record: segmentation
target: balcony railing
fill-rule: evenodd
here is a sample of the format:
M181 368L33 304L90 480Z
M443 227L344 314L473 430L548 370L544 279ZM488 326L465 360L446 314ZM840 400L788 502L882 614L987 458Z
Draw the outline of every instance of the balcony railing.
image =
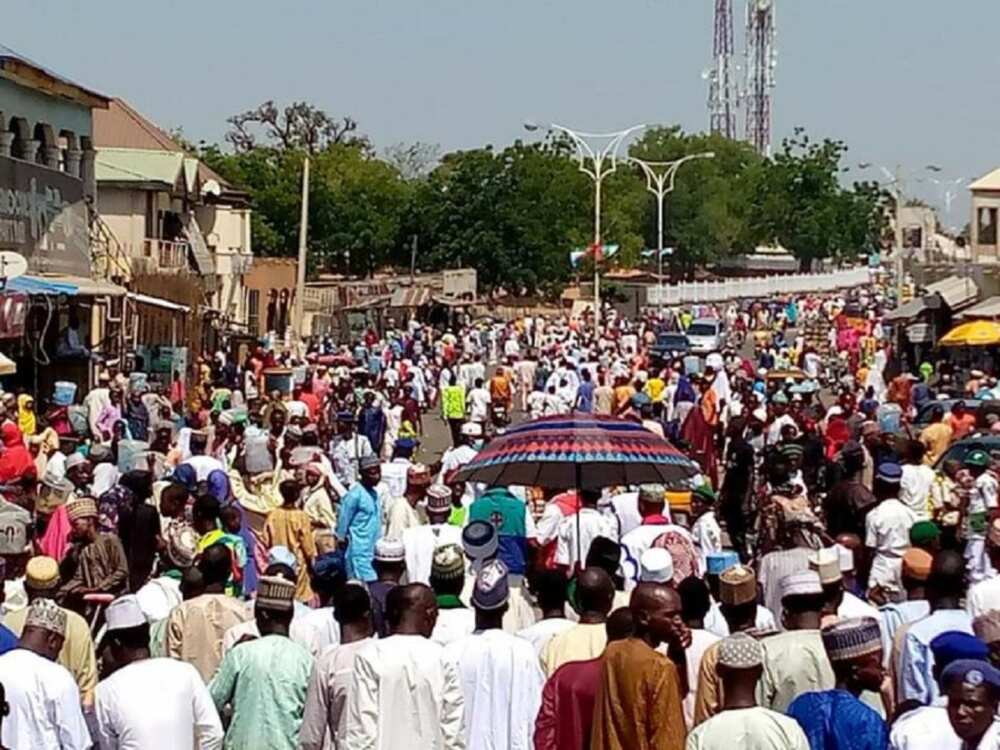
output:
M188 268L188 260L189 244L185 242L176 242L150 238L143 240L143 257L153 259L158 269L163 270L176 270Z

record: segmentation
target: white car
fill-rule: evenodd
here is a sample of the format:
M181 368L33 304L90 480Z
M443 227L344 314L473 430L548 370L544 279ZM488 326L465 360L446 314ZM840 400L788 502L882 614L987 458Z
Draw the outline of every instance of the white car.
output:
M690 344L690 352L697 354L706 354L716 351L721 351L724 345L724 324L720 319L708 318L701 318L693 321L688 328L685 333Z

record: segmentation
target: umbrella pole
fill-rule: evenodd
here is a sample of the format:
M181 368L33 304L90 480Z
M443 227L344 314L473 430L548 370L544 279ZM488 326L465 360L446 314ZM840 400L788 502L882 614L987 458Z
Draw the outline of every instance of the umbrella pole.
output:
M577 461L575 468L576 489L578 498L578 507L576 515L577 537L576 541L577 551L577 572L583 569L582 550L581 512L583 508L582 503L581 472L579 463Z

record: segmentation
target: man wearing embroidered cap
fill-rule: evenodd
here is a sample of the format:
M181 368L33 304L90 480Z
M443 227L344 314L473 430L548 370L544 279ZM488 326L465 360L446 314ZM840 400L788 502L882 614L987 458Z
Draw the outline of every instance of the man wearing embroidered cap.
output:
M81 603L85 594L100 593L117 595L124 592L128 584L128 568L122 543L117 535L99 533L96 525L98 513L95 501L90 498L79 498L67 504L67 513L72 526L71 537L73 542L66 556L75 563L74 574L61 586L61 596L70 601Z
M666 489L663 484L649 484L640 486L637 501L638 513L642 520L640 525L622 536L621 543L633 564L632 568L638 574L643 554L652 547L656 539L669 531L678 533L691 543L693 549L694 543L691 534L687 529L671 523L670 519L665 515ZM560 531L565 527L572 532L575 516L569 516L560 523ZM637 581L633 580L626 582L629 589ZM602 534L614 538L618 538L606 532Z
M401 538L406 530L425 524L427 520L424 507L427 489L431 479L429 470L424 464L413 464L407 469L405 490L402 496L390 498L389 503L385 535L390 537Z
M810 747L805 735L795 721L779 713L757 705L755 691L762 673L763 649L758 641L743 633L736 633L717 644L718 657L717 666L725 697L719 712L693 729L688 737L686 750L724 750L748 748L774 750L806 750Z
M68 614L51 600L42 598L34 601L28 608L18 648L0 656L0 674L10 712L3 722L0 744L13 750L24 748L64 748L68 750L84 750L92 746L88 729L81 710L80 694L70 673L54 661L62 648Z
M830 690L834 684L834 676L825 652L819 628L824 601L822 586L819 576L815 571L803 571L783 578L780 583L783 609L782 618L785 631L763 640L765 653L764 670L761 683L762 705L783 712L799 694L813 690Z
M709 612L705 619L705 628L720 637L726 637L731 633L720 607L720 578L723 573L739 565L739 556L733 551L726 550L709 555L707 561L707 572L705 578L712 598ZM770 632L778 629L773 613L762 605L757 605L753 623L753 627L762 632ZM756 600L756 589L754 589L754 597Z
M544 683L544 679L535 650L529 641L502 631L503 617L511 594L508 579L509 570L501 560L491 560L481 567L476 575L472 598L475 615L475 633L453 643L448 652L456 659L463 688L465 707L463 723L466 747L530 747Z
M189 750L220 747L223 739L222 724L208 690L197 671L190 664L170 658L150 658L150 629L136 596L127 595L114 600L106 610L107 629L102 644L102 656L105 668L113 673L98 685L95 711L97 722L97 742L100 747L117 745L122 738L128 738L134 747Z
M295 584L278 577L264 576L259 580L254 609L255 617L261 637L241 644L227 652L208 688L219 712L228 704L232 709L232 718L227 730L224 747L233 750L252 747L295 748L302 721L307 684L312 666L312 657L306 649L289 639L289 628L294 608Z
M342 497L354 487L359 477L359 464L362 459L374 455L372 447L367 437L356 432L356 421L353 413L345 410L336 415L337 434L331 442L329 453L337 483L334 487Z
M341 548L346 550L346 555L349 578L370 582L377 578L372 563L375 544L381 533L381 500L376 488L381 480L380 460L369 452L360 461L360 481L354 484L341 501L338 518L336 533Z
M876 507L865 517L865 543L872 560L869 576L869 588L879 587L890 600L898 599L902 589L900 577L902 556L909 546L909 530L918 518L898 499L899 485L902 472L898 464L884 463L877 468L873 490L877 503Z
M83 704L89 706L93 704L94 694L98 681L95 647L89 626L84 618L72 610L64 609L66 616L66 626L63 644L58 653L57 662L71 672L77 684ZM25 589L29 604L42 600L55 600L58 596L60 579L58 562L49 557L37 556L30 559L25 570ZM7 614L3 623L19 636L25 625L28 609L24 608Z
M427 523L408 528L401 534L405 551L407 578L410 583L429 583L434 550L438 547L447 544L462 545L462 529L447 522L452 509L452 494L450 488L442 484L433 484L426 489L426 507Z
M382 638L388 635L388 626L385 619L385 602L390 591L400 584L405 568L405 544L398 539L382 537L376 544L373 563L376 573L377 579L367 585L372 602L372 611L375 633Z
M722 551L722 531L716 519L716 512L717 496L710 484L702 484L692 492L692 517L695 519L691 527L692 538L699 555L702 571L707 567L707 555Z
M809 739L812 750L883 750L887 745L889 737L888 729L882 717L858 698L863 691L879 692L884 676L882 662L882 642L878 621L873 618L851 618L842 620L823 629L822 638L827 655L833 667L836 682L835 689L802 694L788 707L788 714L798 722Z
M430 638L437 643L446 646L473 632L475 628L475 613L465 605L460 596L465 582L465 564L461 548L455 545L444 545L436 549L433 557L430 584L436 597L438 612L437 620ZM478 565L475 570L480 570Z
M482 438L482 425L472 422L466 422L460 429L459 441L457 445L445 451L441 460L441 469L437 481L444 482L446 477L453 471L459 469L469 462L477 455ZM473 483L466 483L465 489L462 500L462 505L467 509L481 493L482 487Z

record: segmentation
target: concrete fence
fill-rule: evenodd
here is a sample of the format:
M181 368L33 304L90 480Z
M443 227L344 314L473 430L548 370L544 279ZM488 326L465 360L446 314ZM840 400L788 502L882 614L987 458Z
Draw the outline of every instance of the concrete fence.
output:
M674 284L666 284L662 287L663 299L660 298L661 287L652 284L647 290L647 304L653 306L662 304L666 305L721 302L744 298L765 298L793 293L824 292L853 287L868 283L869 271L865 266L823 273L782 275L729 279L723 281L685 282Z

